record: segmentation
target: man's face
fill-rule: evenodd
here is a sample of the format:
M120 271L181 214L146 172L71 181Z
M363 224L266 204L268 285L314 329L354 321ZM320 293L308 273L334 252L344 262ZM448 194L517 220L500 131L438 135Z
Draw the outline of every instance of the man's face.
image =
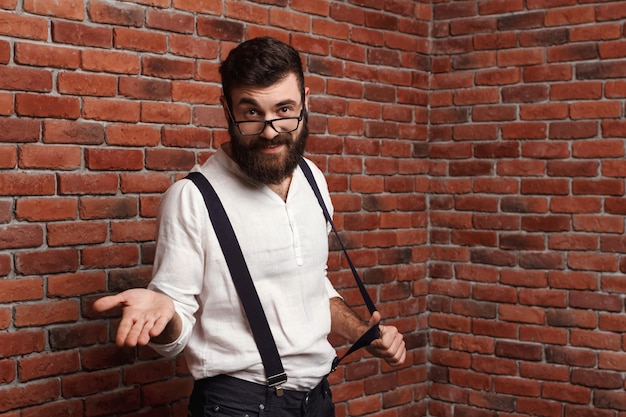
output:
M295 75L290 74L282 80L267 88L241 87L235 89L231 92L232 106L232 118L228 116L228 108L226 111L231 139L231 148L233 157L243 171L251 178L266 184L278 184L292 174L304 152L308 131L306 114L309 92L308 87L302 97ZM285 118L295 118L301 115L304 116L295 131L278 133L270 124L266 124L260 133L244 136L234 122L244 122L239 125L244 132L248 131L252 121L261 121ZM281 130L280 126L286 123L278 121L273 125ZM296 124L296 119L291 119L287 124ZM228 106L224 99L222 105Z

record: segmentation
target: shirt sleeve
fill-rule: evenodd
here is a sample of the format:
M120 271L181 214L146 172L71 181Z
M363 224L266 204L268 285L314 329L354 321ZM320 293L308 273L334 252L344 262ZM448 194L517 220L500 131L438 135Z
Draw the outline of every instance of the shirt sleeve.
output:
M204 265L206 257L201 231L205 229L209 220L201 194L190 180L181 180L171 186L164 195L160 204L157 219L157 236L152 280L147 288L169 296L173 301L176 311L182 320L182 331L177 340L171 343L162 345L151 343L150 346L161 355L171 357L180 353L186 345L195 322L195 314L199 307L196 296L201 293L204 277Z

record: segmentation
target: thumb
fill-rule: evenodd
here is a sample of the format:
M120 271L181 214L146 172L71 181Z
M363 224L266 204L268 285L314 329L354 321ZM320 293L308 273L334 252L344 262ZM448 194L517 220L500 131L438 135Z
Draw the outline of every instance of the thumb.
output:
M379 323L381 319L381 315L379 311L376 310L372 315L369 321L369 328L370 328Z
M93 303L93 307L95 311L100 312L104 312L110 310L123 304L123 298L120 294L116 294L118 295L106 296L101 298L97 300Z

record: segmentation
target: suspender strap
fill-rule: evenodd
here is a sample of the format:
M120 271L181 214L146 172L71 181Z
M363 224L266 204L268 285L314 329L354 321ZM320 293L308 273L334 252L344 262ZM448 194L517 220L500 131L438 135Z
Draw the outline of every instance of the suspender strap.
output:
M341 247L353 274L353 276L370 313L373 314L376 310L375 305L365 287L353 263L350 258L331 217L329 213L318 186L315 180L312 172L306 161L302 158L299 163L299 165L308 181L317 199L326 219L330 224L335 235ZM333 365L333 371L337 367L340 362L348 355L362 347L368 346L372 341L380 338L380 330L378 325L374 325L354 343L352 347L340 358L336 359Z
M268 386L276 387L278 395L282 394L281 385L288 381L272 334L238 241L224 208L214 189L204 175L198 172L193 172L188 174L187 178L194 182L201 192L208 210L210 219L218 239L227 264L231 273L234 284L243 306L264 366Z

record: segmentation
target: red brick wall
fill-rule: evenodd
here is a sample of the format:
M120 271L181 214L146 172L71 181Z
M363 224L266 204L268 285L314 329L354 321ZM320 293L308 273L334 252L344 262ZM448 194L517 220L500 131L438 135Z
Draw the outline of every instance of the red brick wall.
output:
M338 416L619 417L626 415L624 309L626 258L624 215L626 68L626 3L582 0L388 1L261 0L257 2L181 0L91 1L0 0L0 415L13 417L58 416L183 416L190 382L183 360L163 360L148 349L118 349L111 343L117 317L106 319L94 315L89 306L101 294L147 284L151 273L155 210L161 193L195 163L204 161L227 136L219 104L218 62L235 43L265 33L290 42L302 52L307 64L307 82L313 91L309 155L326 171L338 212L336 218L357 265L385 316L405 333L409 348L408 364L397 371L358 353L332 376ZM330 276L352 304L360 303L348 269L335 250L330 256Z
M9 417L64 416L184 416L191 381L183 360L164 360L148 349L118 349L112 342L118 316L103 318L92 313L91 302L103 294L145 285L150 278L156 209L161 194L196 163L204 161L228 136L219 102L220 88L217 67L230 48L244 39L267 34L286 40L304 53L312 96L310 156L327 172L337 210L337 222L382 312L406 334L410 352L407 365L397 370L357 353L332 376L339 416L369 415L407 417L426 414L427 347L426 306L427 216L425 212L428 165L426 160L430 5L406 0L333 2L321 0L261 0L254 2L207 0L138 0L130 1L80 0L0 0L0 415ZM331 253L330 276L352 304L360 304L352 279L338 252Z
M626 369L624 304L626 261L626 241L624 237L625 192L626 16L626 2L558 0L433 1L430 149L429 239L432 250L429 263L428 327L430 331L430 363L429 411L431 416L493 417L498 416L593 417L622 417L626 414L625 373Z

